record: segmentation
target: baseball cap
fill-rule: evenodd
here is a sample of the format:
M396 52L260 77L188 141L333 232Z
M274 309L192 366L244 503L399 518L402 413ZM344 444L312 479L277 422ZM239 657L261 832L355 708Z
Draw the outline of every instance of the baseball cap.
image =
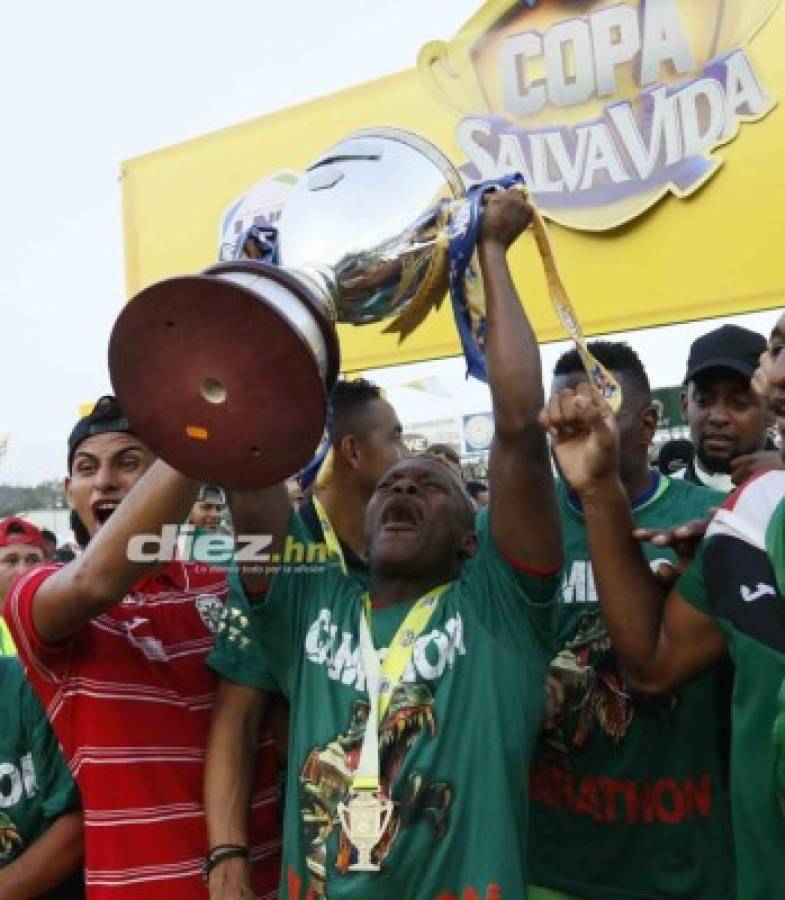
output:
M41 531L31 523L21 518L12 516L0 521L0 548L15 544L20 544L38 547L42 552L46 551Z
M115 397L111 395L103 395L96 403L92 411L77 422L68 438L68 471L71 471L74 455L79 445L86 439L97 434L114 432L133 433L128 421Z
M729 369L750 379L758 366L760 356L766 348L766 340L761 334L736 325L725 325L696 339L691 346L687 364L687 370L684 380L685 384L702 372L712 369Z

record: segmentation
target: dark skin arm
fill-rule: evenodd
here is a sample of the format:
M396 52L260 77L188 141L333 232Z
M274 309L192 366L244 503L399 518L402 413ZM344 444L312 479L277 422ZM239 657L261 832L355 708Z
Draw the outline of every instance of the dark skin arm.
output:
M158 459L144 475L79 557L44 581L36 594L33 607L33 621L38 634L46 642L57 643L69 638L90 620L104 613L121 600L139 578L162 564L131 562L128 558L128 542L137 534L160 534L163 525L184 521L194 501L199 485Z
M252 688L221 680L217 693L207 747L205 778L205 801L209 847L225 844L249 845L247 823L250 804L256 755L256 746L261 722L267 706L267 695ZM236 858L219 864L210 875L209 886L211 898L223 900L248 900L256 896L252 891L250 864L246 859Z
M531 221L531 212L527 202L518 190L495 192L487 197L479 247L479 253L487 304L486 360L495 422L495 434L490 456L490 529L496 545L515 560L545 571L556 571L562 563L561 534L547 445L537 420L543 402L542 377L539 351L534 334L515 289L507 261L507 250Z
M270 535L273 541L266 550L270 555L281 554L284 548L291 508L285 482L270 488L251 491L238 491L232 492L229 499L235 533L239 535ZM264 594L271 580L271 575L259 570L265 568L255 564L240 564L240 574L245 588L251 598Z
M636 528L632 534L639 543L649 542L660 548L671 548L677 556L677 562L675 566L669 563L663 563L655 573L662 584L669 586L673 585L688 567L694 557L717 508L711 508L709 518L695 519L674 527L659 529L650 529Z
M633 690L654 694L663 693L694 677L725 655L725 640L712 618L695 610L674 588L668 594L649 566L636 541L629 502L618 475L618 437L611 411L587 384L575 390L565 390L552 397L542 416L543 425L551 432L555 455L564 478L581 499L598 595L613 644Z
M77 810L61 814L53 823L23 854L7 866L0 868L0 900L30 900L56 887L77 870L83 861L83 829L82 812Z
M256 757L256 745L261 723L268 706L268 695L253 688L221 680L216 698L208 740L205 773L205 800L209 846L228 844L248 846L247 826ZM233 524L237 535L272 535L272 543L264 550L271 555L281 554L284 547L291 507L285 483L268 489L231 492L230 499ZM251 871L247 860L236 858L220 863L211 873L209 883L210 896L216 900L252 900ZM257 564L240 565L240 575L249 598L263 597L272 578Z

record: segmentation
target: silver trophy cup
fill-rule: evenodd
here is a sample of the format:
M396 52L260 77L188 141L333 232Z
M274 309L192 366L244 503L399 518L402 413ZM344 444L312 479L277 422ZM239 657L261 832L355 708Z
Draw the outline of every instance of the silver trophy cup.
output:
M239 258L213 266L200 274L163 280L143 290L124 308L113 329L108 360L114 389L136 433L162 458L192 478L236 488L265 487L299 471L311 458L324 429L328 396L340 368L335 322L359 325L395 317L398 333L409 333L447 289L447 226L466 194L460 174L439 150L416 135L389 127L356 132L329 149L309 167L286 201L278 226L276 265L248 257L241 248L233 254Z

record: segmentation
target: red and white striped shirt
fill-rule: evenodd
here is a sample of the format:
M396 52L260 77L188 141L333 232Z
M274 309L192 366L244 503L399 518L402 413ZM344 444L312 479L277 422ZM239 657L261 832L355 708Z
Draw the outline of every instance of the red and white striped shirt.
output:
M48 645L37 636L32 620L32 606L38 587L59 568L51 564L28 570L13 584L4 612L32 686L42 702L81 791L85 815L86 884L88 900L201 900L208 896L199 874L208 848L202 798L205 748L217 677L204 663L228 592L224 573L204 566L176 561L140 580L120 603L82 628L74 637L61 645ZM266 736L259 751L259 770L252 805L251 834L254 887L260 898L276 898L280 863L277 764L274 741Z

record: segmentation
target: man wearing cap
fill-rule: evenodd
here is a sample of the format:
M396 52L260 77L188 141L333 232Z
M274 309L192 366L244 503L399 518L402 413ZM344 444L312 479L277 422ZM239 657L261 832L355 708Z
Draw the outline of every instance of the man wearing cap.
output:
M88 900L190 900L207 896L201 871L207 848L201 789L205 742L217 679L204 664L223 610L226 588L224 572L205 566L197 566L151 550L165 525L185 521L199 487L162 462L134 435L115 398L103 396L89 416L79 421L68 439L67 498L91 537L85 551L69 565L45 565L21 574L10 590L4 613L32 687L44 705L82 793L85 816L86 883ZM278 873L277 768L271 743L262 751L249 829L255 844L245 850L252 860L253 887L260 897L273 898Z
M226 505L226 496L222 488L212 485L204 485L200 488L197 499L192 508L187 521L196 528L208 531L217 531L221 529L222 518Z
M686 388L683 398L684 409L695 451L682 473L673 475L726 493L757 472L782 467L782 459L766 435L769 419L766 401L752 390L751 380L766 345L764 336L737 325L725 325L698 338L691 346L684 381Z
M224 567L232 564L234 551L234 540L227 529L223 527L223 515L226 508L226 494L222 488L212 485L202 485L184 526L178 538L178 554L184 560Z
M9 587L14 577L27 569L44 561L45 548L42 535L38 528L25 520L17 517L10 517L0 521L0 610L2 609ZM14 655L16 651L13 641L4 620L0 619L0 655Z
M651 573L639 546L621 485L615 474L620 441L612 418L600 400L586 391L565 391L553 400L540 420L550 430L561 474L583 501L600 602L617 655L633 690L655 696L690 682L730 651L735 667L732 712L731 803L739 900L785 900L785 597L785 471L767 471L748 481L728 498L712 521L693 562L670 591ZM754 382L775 414L781 435L785 438L785 314L777 322ZM653 539L663 547L669 533L653 534ZM675 538L688 538L688 529L675 531Z

